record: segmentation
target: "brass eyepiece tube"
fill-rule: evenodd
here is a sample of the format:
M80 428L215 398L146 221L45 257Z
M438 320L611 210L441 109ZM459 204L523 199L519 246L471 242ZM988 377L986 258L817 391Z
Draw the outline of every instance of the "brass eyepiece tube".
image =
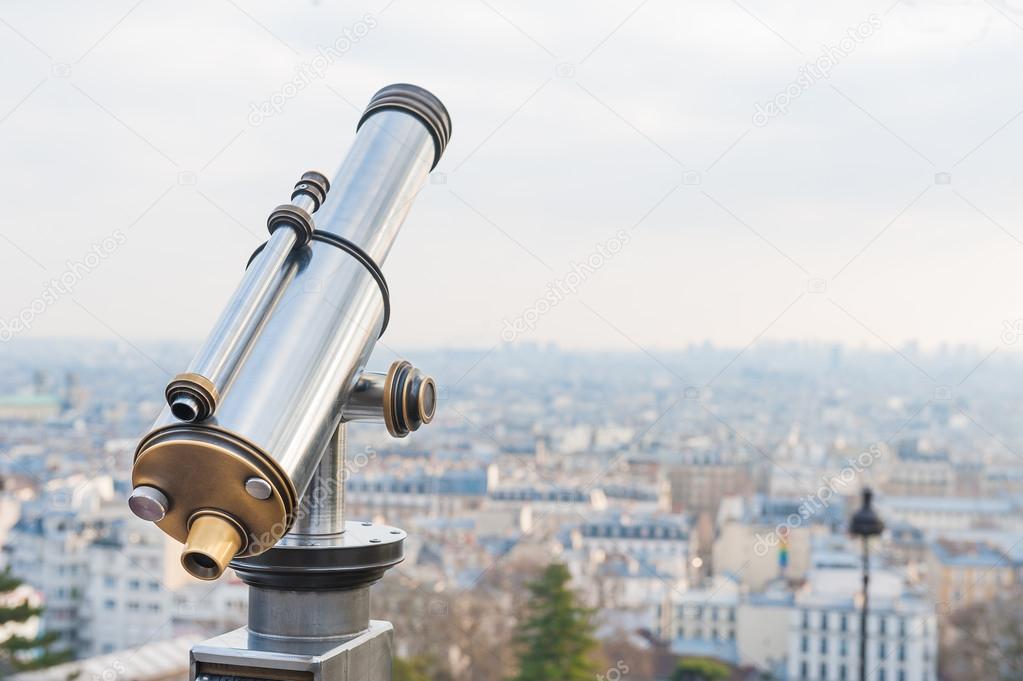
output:
M343 418L344 411L389 315L389 292L381 268L416 195L440 157L452 132L450 118L442 103L430 93L413 85L392 85L377 92L358 123L355 141L334 177L306 245L296 244L299 229L272 229L271 237L253 259L233 300L185 378L172 382L181 401L172 400L137 448L133 467L133 507L187 547L182 563L191 574L204 579L217 578L232 558L258 555L275 545L294 523L295 511ZM410 431L431 417L437 394L431 379L404 365L395 370L390 384L404 386L388 399L405 401L391 408L397 433ZM185 419L205 407L202 391L187 392L197 376L207 380L217 392L207 415ZM286 205L274 212L281 223L302 219Z

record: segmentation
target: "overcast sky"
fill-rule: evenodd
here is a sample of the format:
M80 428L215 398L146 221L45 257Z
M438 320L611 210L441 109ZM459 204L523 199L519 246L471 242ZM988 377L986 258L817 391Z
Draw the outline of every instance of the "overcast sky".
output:
M452 114L455 132L435 179L420 196L385 266L394 311L387 342L400 346L492 346L510 338L588 348L673 348L705 340L741 347L756 339L813 339L875 345L969 343L991 349L1016 338L1005 330L1023 317L1023 115L1023 2L782 3L761 1L520 3L500 0L284 3L236 1L65 3L26 1L0 4L0 198L0 320L29 319L19 338L66 336L199 339L205 334L265 231L265 217L307 167L333 172L351 141L359 113L375 90L396 80L421 84L440 96ZM311 75L306 66L328 45L339 51L327 69ZM538 303L554 281L563 292L554 305ZM51 280L63 278L73 290L54 294ZM276 112L253 114L262 102L275 102Z

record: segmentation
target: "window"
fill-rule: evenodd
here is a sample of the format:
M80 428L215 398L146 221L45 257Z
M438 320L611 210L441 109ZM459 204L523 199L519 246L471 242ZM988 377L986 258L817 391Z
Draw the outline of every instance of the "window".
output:
M883 635L886 634L886 621L887 621L885 617L879 617L879 633Z
M809 621L809 611L803 611L802 618L802 627L807 628L810 626Z
M897 681L905 681L905 672L901 667L897 672Z
M819 676L821 680L827 679L828 674L827 665L824 661L820 665L820 669Z
M905 645L901 643L898 647L897 656L899 661L905 661Z
M878 659L883 661L886 657L886 645L883 641L879 643L878 650Z
M806 661L802 661L800 664L800 678L805 679L808 677L808 665Z
M735 622L736 618L736 612L734 608L729 608L728 613L728 621L731 622Z
M847 640L843 637L839 639L839 654L843 657L847 655Z
M848 631L848 617L846 614L842 614L840 620L840 629L843 633Z
M115 609L116 605L115 601L111 599L105 599L104 602L104 609L111 610Z
M906 636L906 618L899 618L899 634L902 638Z
M129 580L128 586L129 590L134 591L138 591L140 587L140 581L136 579L131 579L133 580Z
M886 672L884 668L880 668L878 671L877 677L877 681L886 681Z
M801 638L801 652L805 653L808 652L809 647L808 638L805 634Z
M110 575L106 575L104 578L104 586L107 588L112 588L116 587L117 583L117 577Z
M825 636L820 639L820 651L822 654L826 654L828 650L828 640Z
M838 670L839 668L839 681L847 681L847 668L845 664L840 664Z

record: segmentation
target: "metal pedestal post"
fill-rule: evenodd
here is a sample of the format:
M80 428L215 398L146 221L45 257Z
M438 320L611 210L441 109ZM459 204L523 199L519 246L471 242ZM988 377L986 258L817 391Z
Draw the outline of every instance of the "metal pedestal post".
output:
M345 462L345 427L343 423L319 464L319 468L303 498L291 531L273 548L257 556L237 559L230 564L249 587L248 625L196 645L191 652L191 681L246 681L253 678L274 681L390 681L394 630L391 623L369 619L370 587L385 571L402 560L405 533L398 528L343 520L343 493Z

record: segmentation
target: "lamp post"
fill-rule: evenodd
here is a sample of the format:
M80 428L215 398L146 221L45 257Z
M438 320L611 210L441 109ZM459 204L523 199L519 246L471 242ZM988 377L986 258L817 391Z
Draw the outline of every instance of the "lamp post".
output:
M852 517L850 525L850 533L861 538L863 559L862 566L862 583L863 587L860 632L860 662L859 677L860 681L866 681L867 637L869 572L869 539L882 533L884 529L884 524L872 505L873 491L869 488L864 488L862 494L862 505Z

